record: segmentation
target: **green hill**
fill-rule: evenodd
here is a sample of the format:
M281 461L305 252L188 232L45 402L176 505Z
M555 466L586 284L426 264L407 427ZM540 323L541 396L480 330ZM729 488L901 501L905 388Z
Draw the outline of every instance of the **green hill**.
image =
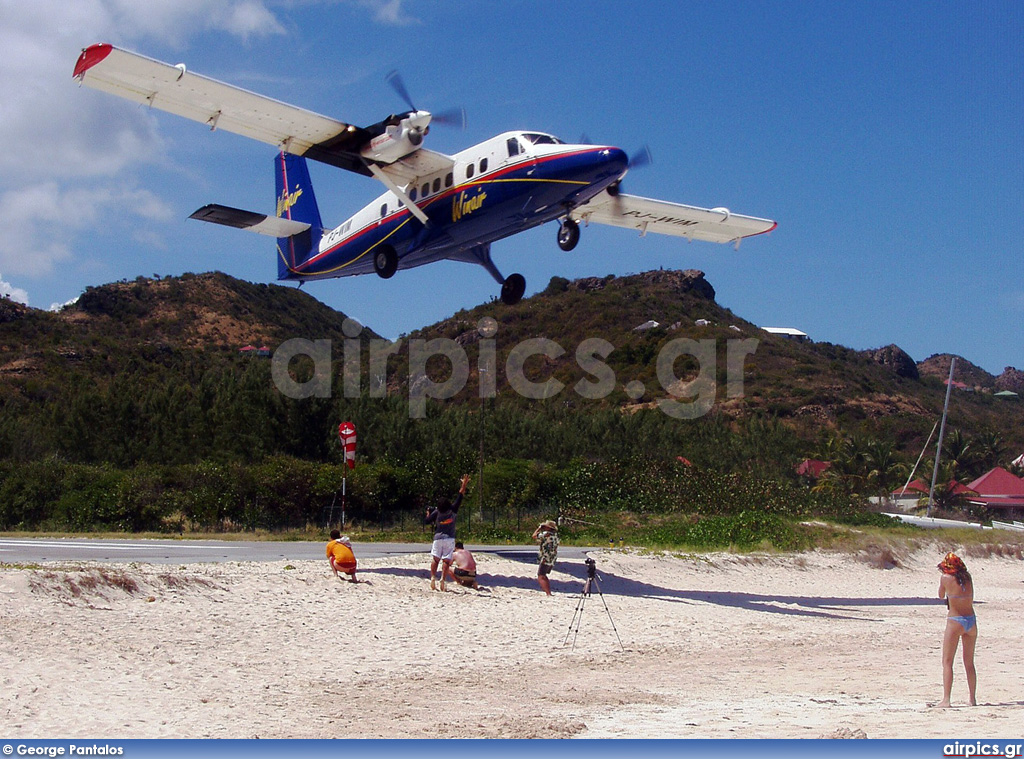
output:
M770 334L715 303L713 289L700 272L692 271L654 271L632 276L566 280L555 277L545 291L512 307L494 302L463 311L442 322L409 334L410 339L450 338L465 348L470 369L467 387L454 401L465 403L480 395L479 326L485 318L495 319L496 388L500 401L530 407L509 384L507 359L515 347L532 338L550 339L547 355L538 353L526 360L522 376L534 384L556 379L561 389L554 399L564 406L592 412L596 408L616 408L627 414L658 407L661 400L695 398L680 391L708 394L713 386L715 402L707 414L738 424L753 418L777 419L807 442L810 454L815 442L828 435L858 435L892 440L901 451L917 454L941 412L945 393L944 380L932 368L942 359L935 357L920 369L897 345L863 352L827 343L801 342ZM993 396L994 378L968 392L958 390L951 405L949 424L972 436L987 433L999 434L1009 450L1024 449L1024 404ZM582 368L577 350L594 338L606 341L613 350L600 360L614 376L608 392L591 401L574 390L577 382L594 383L595 374ZM391 375L391 391L408 392L409 372L406 353ZM701 361L683 354L671 362L672 356L702 343L715 349ZM447 361L428 363L428 377L440 382L448 369ZM659 356L670 369L658 371ZM735 366L729 371L731 349Z
M827 437L857 436L892 441L905 456L917 455L943 408L945 355L918 364L894 345L869 352L771 335L716 303L714 290L700 271L668 271L570 281L554 277L546 290L511 307L494 300L411 333L396 346L387 347L370 328L363 331L362 397L345 398L340 348L346 316L295 288L244 282L219 273L117 283L88 289L76 302L55 314L0 301L0 458L29 459L55 452L86 461L192 460L209 455L256 460L273 453L288 452L314 459L327 455L327 432L300 428L342 414L405 416L386 425L385 438L412 436L410 394L427 406L475 414L485 396L492 414L507 413L514 424L536 424L531 439L544 424L578 427L594 414L656 417L656 426L744 429L753 420L770 420L791 434L790 456L812 455ZM275 349L292 336L333 341L332 397L301 402L282 397L271 381L269 364L244 347ZM1024 448L1024 404L994 396L995 378L964 362L971 389L955 393L949 423L968 436L998 435L1008 454ZM192 423L195 443L148 444L147 425L157 428ZM451 351L466 371L466 381L452 388L452 359L434 354ZM369 398L365 389L386 375L387 399ZM561 456L566 447L526 449L528 457ZM132 454L114 436L115 431L140 439ZM380 454L404 450L398 441L378 440ZM672 429L671 440L689 439L696 430ZM568 450L598 457L599 448Z
M868 496L900 484L941 411L945 387L927 361L920 366L894 345L867 352L774 336L716 304L714 288L693 270L551 282L546 290L511 307L491 301L414 332L393 345L364 329L358 391L342 348L346 317L295 288L246 283L219 273L117 283L88 289L77 302L55 314L0 300L0 529L216 529L295 526L317 523L336 500L341 478L337 425L350 419L359 430L359 467L350 475L349 512L357 522L401 526L466 471L481 473L471 497L482 538L518 535L523 520L554 512L588 524L599 513L615 532L639 523L656 544L754 545L764 538L780 547L795 545L794 527L774 521L824 515L849 517ZM995 381L955 393L949 420L957 476L1014 457L1024 445L1024 406L993 394ZM333 342L330 378L313 393L282 393L274 377L274 366L300 385L323 369L307 357L275 362L271 355L285 341L295 337ZM812 491L793 470L807 456L833 461L831 488Z
M55 313L29 308L8 300L0 301L0 459L31 460L55 454L72 461L125 465L143 461L170 463L213 457L255 460L281 451L315 458L328 455L327 433L309 439L300 408L279 397L270 378L270 354L284 340L299 335L342 341L345 316L296 288L244 282L219 272L153 280L144 278L87 289L77 301ZM364 339L377 337L366 329Z

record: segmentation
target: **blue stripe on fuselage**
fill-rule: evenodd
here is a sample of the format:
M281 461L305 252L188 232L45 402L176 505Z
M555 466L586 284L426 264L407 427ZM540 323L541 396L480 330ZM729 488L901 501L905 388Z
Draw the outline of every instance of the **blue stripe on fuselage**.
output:
M332 247L313 256L292 270L288 278L301 279L327 278L373 272L372 253L382 243L394 247L399 257L399 268L405 255L417 252L430 254L415 256L415 265L437 260L473 246L494 241L565 215L568 208L587 201L621 176L629 162L622 150L606 147L588 148L577 151L527 158L444 191L418 204L431 221L427 229L404 207L355 231Z

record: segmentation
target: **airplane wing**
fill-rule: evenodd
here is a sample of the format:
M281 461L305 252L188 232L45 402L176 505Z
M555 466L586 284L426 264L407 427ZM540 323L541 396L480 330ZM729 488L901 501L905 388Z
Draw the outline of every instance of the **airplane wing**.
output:
M732 213L724 208L707 209L624 194L610 195L607 191L603 191L589 202L576 208L571 215L574 220L640 230L641 234L651 232L719 243L733 242L738 244L741 239L771 231L778 225L774 221Z
M82 84L219 129L258 140L285 151L368 176L373 175L359 150L375 136L371 131L187 71L185 64L171 65L105 44L97 44L84 49L74 70L74 77ZM389 176L397 179L416 178L454 164L453 158L420 149L402 159L403 168L387 166Z

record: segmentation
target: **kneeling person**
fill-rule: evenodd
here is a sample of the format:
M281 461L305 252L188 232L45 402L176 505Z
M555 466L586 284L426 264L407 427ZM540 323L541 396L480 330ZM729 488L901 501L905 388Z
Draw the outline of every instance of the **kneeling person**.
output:
M357 563L348 536L342 536L339 530L333 530L330 535L331 539L326 548L326 554L335 576L340 578L340 573L349 574L349 582L358 582L356 578L356 571Z
M459 585L475 589L479 588L476 578L477 576L477 569L475 560L471 552L464 548L462 541L456 541L452 562L452 574L453 578Z

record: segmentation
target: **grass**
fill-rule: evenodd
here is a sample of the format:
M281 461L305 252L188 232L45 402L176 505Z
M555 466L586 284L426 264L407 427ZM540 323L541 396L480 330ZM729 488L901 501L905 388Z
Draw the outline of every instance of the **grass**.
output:
M93 568L80 572L65 571L61 572L49 570L33 576L29 583L33 590L55 588L76 598L95 595L108 588L119 590L129 595L133 595L139 592L141 588L137 580L125 571L102 568Z

